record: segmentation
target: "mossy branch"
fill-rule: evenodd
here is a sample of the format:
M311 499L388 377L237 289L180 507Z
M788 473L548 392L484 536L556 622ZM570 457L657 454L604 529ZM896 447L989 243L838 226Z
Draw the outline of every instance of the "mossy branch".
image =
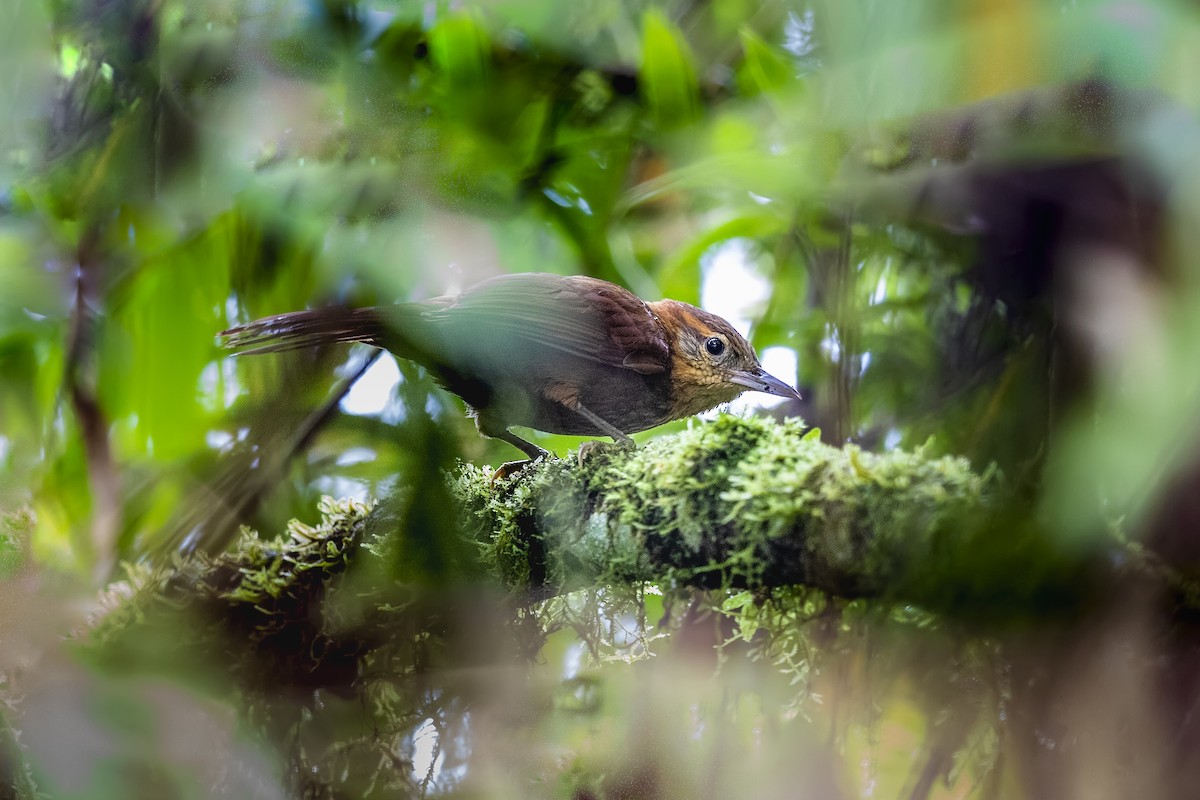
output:
M533 466L511 483L492 483L488 471L467 465L459 475L455 489L463 504L468 534L482 545L486 561L511 589L527 588L544 595L604 583L649 581L667 585L756 588L803 584L846 597L892 595L928 602L977 593L997 600L996 547L980 546L996 517L987 492L992 481L972 471L964 459L898 451L882 454L828 447L799 423L725 416L674 436L661 437L634 451L605 448L579 465L574 459L554 460ZM1024 568L1046 569L1058 558L1039 564L1037 555Z
M395 592L406 585L498 585L517 598L543 598L581 588L649 583L665 588L682 586L759 590L802 585L843 597L882 597L935 610L1005 619L1079 606L1097 584L1096 558L1062 553L1053 540L1030 523L1028 510L1002 497L999 481L973 471L964 459L900 451L878 454L826 446L800 423L725 416L635 449L601 448L580 464L574 456L535 464L511 481L493 481L489 470L467 465L455 472L443 517L431 513L426 495L401 492L372 509L350 501L324 501L321 523L311 528L294 523L286 534L267 541L247 532L237 548L214 559L195 557L168 570L132 576L138 603L117 602L102 629L113 633L154 605L190 608L216 619L236 621L237 637L281 642L280 653L293 654L299 622L304 646L322 653L322 667L350 668L365 639L391 636ZM355 575L353 597L361 609L326 632L332 613L346 615L334 590L348 570ZM350 628L357 632L345 648L338 644Z

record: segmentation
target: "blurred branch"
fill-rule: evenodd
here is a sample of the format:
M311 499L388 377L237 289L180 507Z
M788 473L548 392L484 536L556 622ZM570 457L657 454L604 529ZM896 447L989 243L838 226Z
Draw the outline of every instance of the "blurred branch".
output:
M860 168L873 172L895 172L916 166L952 165L968 162L1010 162L1035 159L1061 160L1077 157L1104 157L1126 152L1149 114L1167 107L1162 98L1097 78L1056 85L1032 88L967 105L928 113L890 126L890 134L876 130L862 137L848 159Z
M1195 124L1159 97L1095 79L1022 92L897 123L889 134L863 136L847 156L842 174L832 193L834 207L854 208L859 219L880 224L903 223L975 241L978 253L970 274L985 297L997 298L1024 317L1046 300L1065 253L1085 246L1102 246L1131 254L1140 270L1155 277L1163 273L1163 210L1170 188L1161 164L1150 165L1137 141L1148 118L1173 119L1181 137L1194 131ZM1181 146L1180 158L1191 150Z
M280 425L277 416L263 419L265 440L251 439L252 445L231 455L212 479L206 482L184 504L184 512L171 523L169 532L155 543L155 552L166 553L177 550L186 555L199 551L214 553L224 549L267 494L277 486L288 464L308 447L314 436L332 420L340 403L350 389L378 359L383 351L376 349L351 373L337 383L320 406L294 425Z
M818 245L808 233L797 231L795 237L806 256L810 290L809 303L830 322L829 339L837 343L836 353L828 355L823 354L824 340L813 340L805 355L814 364L826 363L827 378L823 383L829 390L815 397L816 425L821 431L823 442L836 446L849 442L854 432L853 404L857 378L861 371L861 322L855 307L858 288L857 271L851 263L853 211L847 210L821 222L823 245Z
M91 545L95 559L93 575L98 584L108 582L116 562L116 539L121 526L121 478L110 444L107 418L97 398L89 368L94 358L95 317L88 303L85 282L86 260L81 260L66 349L64 383L73 410L82 431L82 440L86 458L88 481L92 503L91 526Z

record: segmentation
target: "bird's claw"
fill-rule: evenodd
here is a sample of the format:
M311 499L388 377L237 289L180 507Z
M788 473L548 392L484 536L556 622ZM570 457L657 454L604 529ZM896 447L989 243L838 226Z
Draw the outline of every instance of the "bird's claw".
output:
M542 461L543 457L540 456L536 459L523 459L506 462L497 467L493 473L491 479L492 484L509 480L511 478L515 477L527 468L538 462Z

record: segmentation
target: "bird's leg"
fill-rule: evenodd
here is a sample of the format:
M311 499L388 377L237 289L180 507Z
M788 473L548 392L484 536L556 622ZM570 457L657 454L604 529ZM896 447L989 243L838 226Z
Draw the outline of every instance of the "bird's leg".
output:
M604 433L612 437L617 446L621 448L628 448L636 446L634 440L577 401L572 409L588 420ZM582 444L579 449L577 457L580 467L595 452L605 446L601 442L594 440Z
M528 459L505 462L493 473L492 481L504 480L520 471L530 464L539 459L548 457L550 453L534 444L515 435L502 423L481 413L476 416L477 428L481 434L487 437L501 440L517 448L527 455Z
M576 401L572 409L597 427L600 431L609 436L618 444L627 447L633 447L635 444L633 439L577 401Z
M636 445L629 436L580 402L578 386L564 382L549 384L542 392L546 399L560 404L569 410L578 414L587 420L602 433L611 437L619 447L632 447ZM580 465L595 450L602 445L598 442L585 442L580 448L578 456Z
M519 449L529 457L527 461L534 461L551 455L548 451L528 441L517 436L507 429L505 429L498 433L484 433L488 436L499 439Z

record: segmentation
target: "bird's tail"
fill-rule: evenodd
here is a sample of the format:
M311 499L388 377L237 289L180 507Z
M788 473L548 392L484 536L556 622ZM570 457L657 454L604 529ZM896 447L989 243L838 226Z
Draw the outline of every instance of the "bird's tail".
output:
M221 332L218 337L225 348L237 350L239 355L246 355L286 351L341 342L361 342L381 346L385 332L385 310L380 308L350 308L337 306L318 309L294 312L264 318Z

